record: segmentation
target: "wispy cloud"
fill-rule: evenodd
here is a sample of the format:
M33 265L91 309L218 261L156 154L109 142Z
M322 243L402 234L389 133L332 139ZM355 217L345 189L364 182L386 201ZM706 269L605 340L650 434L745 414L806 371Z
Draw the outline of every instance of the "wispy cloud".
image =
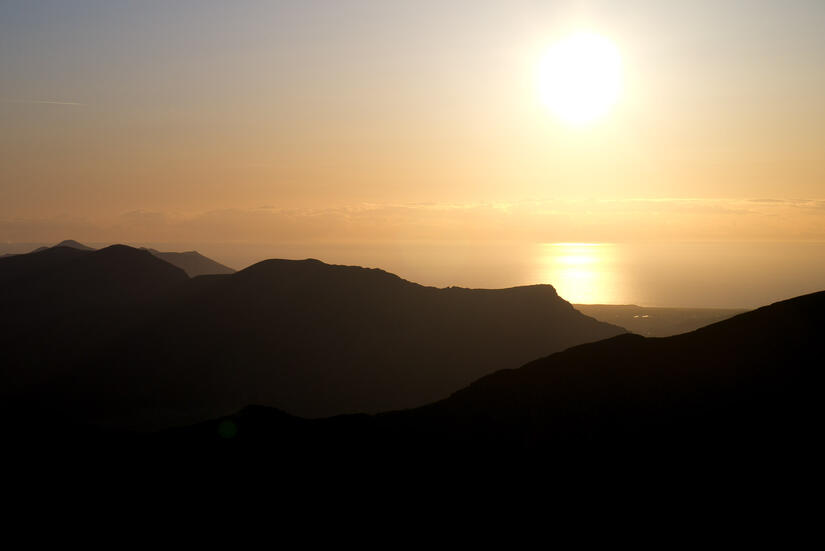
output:
M667 198L629 198L608 200L563 200L496 203L364 203L332 208L301 209L266 205L250 208L221 209L203 212L137 211L86 220L73 218L29 220L0 218L0 234L15 241L60 240L68 234L81 241L158 242L243 242L247 243L300 242L350 242L450 241L577 242L627 241L825 241L825 200L794 200Z
M0 102L5 103L32 104L62 105L77 106L83 106L88 105L83 103L66 101L46 100L36 100L18 99L14 99L0 98Z

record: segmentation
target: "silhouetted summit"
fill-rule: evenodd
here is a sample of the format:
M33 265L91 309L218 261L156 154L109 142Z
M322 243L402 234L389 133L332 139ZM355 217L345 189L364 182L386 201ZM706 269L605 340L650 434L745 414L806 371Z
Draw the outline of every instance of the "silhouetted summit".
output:
M47 381L57 373L80 373L92 354L98 353L101 346L117 335L121 335L167 301L176 288L189 280L183 271L143 251L122 245L115 245L103 249L90 251L67 247L55 247L39 252L0 259L0 307L4 313L0 320L0 346L4 352L6 390L36 381Z
M88 251L70 247L53 247L40 252L0 259L0 280L4 285L0 294L5 306L19 305L36 317L43 313L39 309L57 312L63 307L96 304L106 307L128 304L136 304L149 297L157 297L174 286L182 284L189 279L182 270L154 257L147 252L122 245L113 245L104 249Z
M140 249L150 252L154 256L182 269L191 277L202 275L235 273L234 270L202 255L196 251L178 252L163 252L149 248L141 247ZM32 254L56 248L68 248L90 252L96 250L69 238L51 247L39 247L26 254ZM1 258L20 255L14 254L0 255Z
M69 239L60 242L54 247L68 247L88 251L92 251L96 249L89 247L74 240Z
M182 270L156 258L147 252L122 245L114 245L81 255L69 261L54 265L52 270L19 285L33 286L41 297L49 296L56 300L72 301L77 300L93 300L103 303L132 303L150 295L156 295L172 285L180 284L188 278ZM59 247L50 250L75 250L67 247Z

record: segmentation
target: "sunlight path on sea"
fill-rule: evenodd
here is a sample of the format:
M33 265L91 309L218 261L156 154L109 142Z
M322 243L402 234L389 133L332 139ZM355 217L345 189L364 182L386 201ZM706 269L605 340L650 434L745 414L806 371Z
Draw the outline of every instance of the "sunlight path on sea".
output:
M573 303L607 304L614 303L622 297L617 267L619 252L613 244L607 243L548 243L540 245L536 266L535 282L553 284L560 296Z

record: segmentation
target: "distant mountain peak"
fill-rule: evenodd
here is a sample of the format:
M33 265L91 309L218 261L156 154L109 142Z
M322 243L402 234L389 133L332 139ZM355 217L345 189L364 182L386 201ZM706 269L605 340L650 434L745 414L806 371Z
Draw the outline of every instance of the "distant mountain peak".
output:
M62 241L53 247L68 247L88 251L92 251L96 249L89 247L72 239L68 239Z
M380 281L404 284L418 287L419 285L405 280L399 276L378 268L372 268L350 265L329 264L317 259L308 258L302 260L280 259L269 259L256 263L237 273L245 278L266 280L273 277L291 277L333 278L337 279L342 277L351 282L359 282L363 284L374 284Z
M182 252L162 252L152 248L142 247L140 249L149 253L156 257L184 270L190 278L202 275L210 275L231 274L236 271L229 267L219 263L205 256L194 250Z

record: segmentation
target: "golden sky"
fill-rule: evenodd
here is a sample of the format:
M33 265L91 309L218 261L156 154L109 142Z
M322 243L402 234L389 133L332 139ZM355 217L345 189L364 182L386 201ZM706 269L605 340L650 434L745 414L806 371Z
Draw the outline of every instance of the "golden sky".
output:
M521 242L679 240L825 240L825 3L818 1L656 1L475 1L403 2L3 2L0 13L0 241L49 241L71 237L93 241L233 241L512 240ZM567 125L547 110L538 91L536 70L544 52L558 39L582 29L610 39L622 58L622 90L609 114L584 128Z

